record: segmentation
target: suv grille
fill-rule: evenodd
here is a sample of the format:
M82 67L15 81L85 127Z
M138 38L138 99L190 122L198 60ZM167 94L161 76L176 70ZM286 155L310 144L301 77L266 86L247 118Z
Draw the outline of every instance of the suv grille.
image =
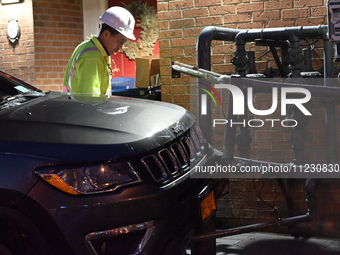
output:
M159 183L164 182L168 180L172 180L179 177L190 169L190 164L193 165L197 164L203 157L208 146L200 129L196 124L191 129L178 139L167 147L163 148L154 154L144 157L140 160L144 166L151 175L154 180Z

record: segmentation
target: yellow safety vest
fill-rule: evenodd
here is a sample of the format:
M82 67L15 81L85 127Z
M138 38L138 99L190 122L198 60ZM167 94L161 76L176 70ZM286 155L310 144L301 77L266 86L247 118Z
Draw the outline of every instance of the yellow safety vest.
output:
M67 91L77 93L97 95L111 95L110 71L111 73L110 64L110 58L107 54L106 51L96 36L94 36L89 40L84 42L77 46L72 55L69 61L65 75L63 85L65 86Z

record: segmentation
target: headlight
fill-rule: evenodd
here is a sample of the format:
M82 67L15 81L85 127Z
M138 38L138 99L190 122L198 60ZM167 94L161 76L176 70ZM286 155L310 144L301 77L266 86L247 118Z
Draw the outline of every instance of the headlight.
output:
M60 190L73 195L86 194L90 194L94 193L112 191L120 187L140 182L141 181L139 176L128 162L121 162L119 163L109 163L101 164L70 167L50 167L37 170L36 173L44 180Z

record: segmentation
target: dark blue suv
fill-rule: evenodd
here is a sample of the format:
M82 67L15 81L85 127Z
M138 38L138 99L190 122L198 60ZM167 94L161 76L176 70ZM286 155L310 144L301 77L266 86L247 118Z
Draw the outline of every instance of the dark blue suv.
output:
M56 92L44 92L5 73L0 72L0 254L63 254L95 255L110 254L117 255L142 254L169 255L184 254L189 240L195 229L206 223L216 208L214 201L220 189L216 180L189 178L194 166L212 164L218 154L205 140L192 115L184 109L178 106L162 102L124 97L96 97Z

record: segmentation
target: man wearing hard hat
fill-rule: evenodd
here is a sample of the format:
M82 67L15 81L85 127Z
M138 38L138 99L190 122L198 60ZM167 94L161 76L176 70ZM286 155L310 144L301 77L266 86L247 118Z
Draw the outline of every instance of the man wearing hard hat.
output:
M97 95L111 95L111 83L110 85L111 64L110 55L118 52L129 38L131 41L136 39L133 33L135 24L135 20L131 13L122 7L111 7L98 19L102 22L100 32L98 37L94 36L89 40L82 43L76 47L69 61L66 72L64 77L63 90L70 92Z

